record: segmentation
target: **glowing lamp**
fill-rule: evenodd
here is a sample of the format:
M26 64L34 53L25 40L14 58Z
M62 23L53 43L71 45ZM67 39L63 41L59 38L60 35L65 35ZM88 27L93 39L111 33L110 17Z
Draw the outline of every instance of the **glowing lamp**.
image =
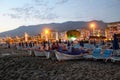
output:
M73 41L77 39L74 37L69 38Z
M45 30L45 34L48 34L50 32L47 30Z
M90 26L92 27L90 28L94 28L95 26L96 25L92 23Z
M96 35L99 37L100 37L100 34Z

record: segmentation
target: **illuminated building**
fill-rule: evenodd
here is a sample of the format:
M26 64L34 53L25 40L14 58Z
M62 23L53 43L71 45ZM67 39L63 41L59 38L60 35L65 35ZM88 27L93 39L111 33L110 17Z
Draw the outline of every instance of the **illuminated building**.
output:
M120 34L120 22L110 22L112 23L107 23L107 29L106 27L105 32L107 39L112 39L114 34L117 33L115 34Z

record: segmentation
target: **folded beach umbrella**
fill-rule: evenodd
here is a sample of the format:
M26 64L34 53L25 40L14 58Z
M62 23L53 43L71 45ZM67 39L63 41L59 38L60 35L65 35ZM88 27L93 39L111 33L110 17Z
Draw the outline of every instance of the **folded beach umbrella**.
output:
M118 39L116 34L114 34L113 39L114 37L113 44L113 48L114 50L118 50L119 48Z
M96 46L96 42L95 39L93 43L94 45L95 46Z

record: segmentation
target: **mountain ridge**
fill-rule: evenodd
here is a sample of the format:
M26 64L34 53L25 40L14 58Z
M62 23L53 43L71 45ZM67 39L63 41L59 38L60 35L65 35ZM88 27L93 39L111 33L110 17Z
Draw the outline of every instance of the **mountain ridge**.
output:
M0 33L0 37L13 36L11 37L18 36L23 36L26 31L30 36L31 34L31 36L41 33L44 28L49 28L59 32L70 30L79 29L86 28L84 29L89 29L90 26L88 25L91 23L95 23L96 24L96 28L104 28L108 25L105 23L106 22L95 20L91 21L87 21L89 22L85 21L69 21L61 23L55 23L43 24L33 25L25 26L21 26L15 29Z

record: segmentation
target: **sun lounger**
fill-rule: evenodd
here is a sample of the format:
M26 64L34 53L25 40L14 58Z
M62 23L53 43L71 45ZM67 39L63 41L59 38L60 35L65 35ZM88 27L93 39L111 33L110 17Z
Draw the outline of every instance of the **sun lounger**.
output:
M48 59L52 56L50 56L50 51L46 51L44 52L47 59Z
M88 59L89 58L95 58L93 59L101 58L101 53L100 55L101 51L101 48L95 48L93 51L93 53L89 55L89 54L84 56L84 58Z
M94 59L98 59L102 58L101 53L100 55L101 51L101 48L96 48L93 52L92 56Z
M17 50L21 50L22 48L20 46L16 46Z
M94 45L86 44L84 44L84 48L87 48L89 50L93 50L95 48Z
M34 50L34 55L37 56L45 57L46 56L44 51Z
M102 49L98 48L94 50L92 55L86 55L83 57L88 58L94 58L92 59L96 60L100 59L105 60L106 63L109 58L110 60L113 50L109 49L104 50L102 54L101 55L101 50Z
M105 49L103 54L102 57L104 58L101 58L105 60L106 63L107 61L107 60L111 58L113 51L112 49Z
M120 56L112 56L111 59L112 62L120 61Z

